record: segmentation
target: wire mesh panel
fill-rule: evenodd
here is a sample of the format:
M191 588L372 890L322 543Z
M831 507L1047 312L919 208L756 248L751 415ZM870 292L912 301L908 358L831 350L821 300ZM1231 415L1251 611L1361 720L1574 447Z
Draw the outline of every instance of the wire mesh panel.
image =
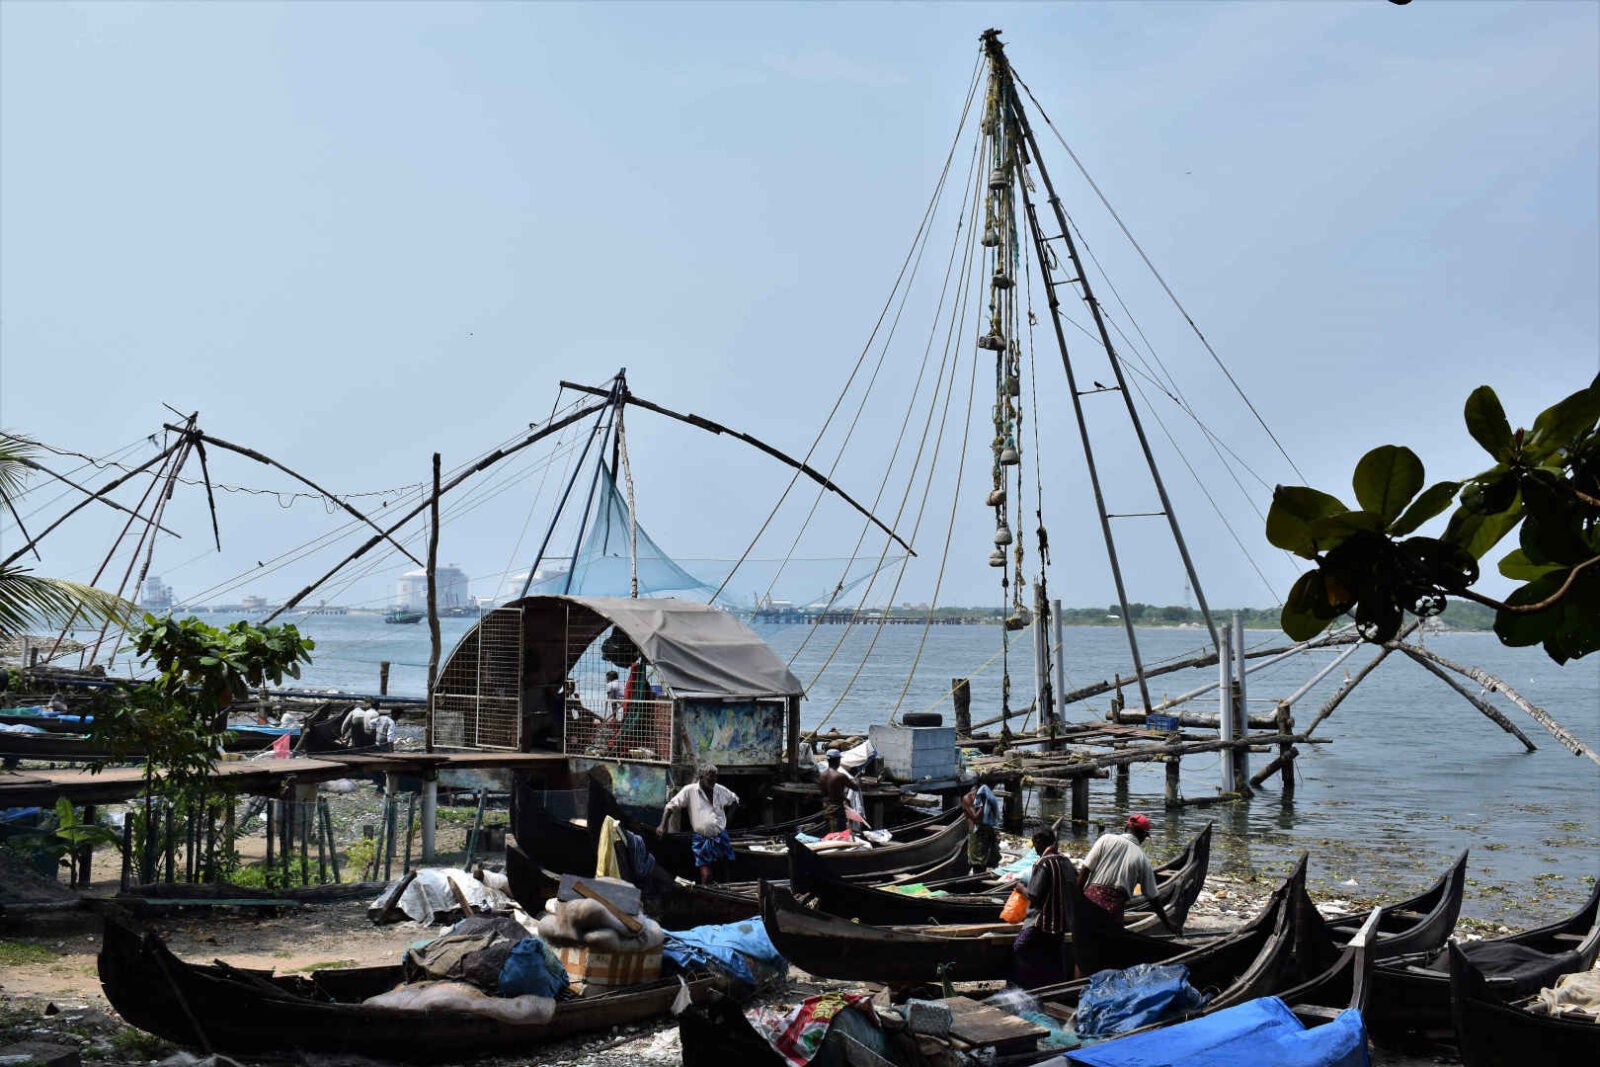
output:
M435 690L433 708L435 742L453 747L518 750L521 743L522 641L522 609L504 606L483 617L476 628L463 639L446 664Z
M664 693L657 672L621 630L612 627L594 638L590 629L568 629L567 662L571 665L566 682L565 751L570 754L670 763L673 757L672 732L673 701Z

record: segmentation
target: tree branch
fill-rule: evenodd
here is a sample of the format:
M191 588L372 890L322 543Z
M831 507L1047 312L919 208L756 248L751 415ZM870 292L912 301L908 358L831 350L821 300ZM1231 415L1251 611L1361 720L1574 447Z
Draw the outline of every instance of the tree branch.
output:
M1467 589L1449 595L1457 595L1497 610L1515 614L1530 614L1545 610L1552 606L1566 595L1579 572L1590 565L1600 561L1599 555L1574 566L1569 572L1567 579L1559 589L1543 600L1534 604L1522 605L1510 605Z

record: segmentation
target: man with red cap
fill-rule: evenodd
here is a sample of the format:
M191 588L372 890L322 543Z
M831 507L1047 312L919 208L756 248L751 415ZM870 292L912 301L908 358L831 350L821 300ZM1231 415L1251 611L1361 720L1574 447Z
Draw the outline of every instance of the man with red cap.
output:
M1142 888L1159 920L1171 931L1177 932L1158 901L1150 896L1156 886L1156 875L1152 864L1142 849L1142 843L1149 835L1150 821L1144 814L1132 814L1127 821L1127 834L1103 834L1091 848L1078 870L1078 885L1085 900L1099 907L1120 923L1124 922L1124 910L1136 887Z

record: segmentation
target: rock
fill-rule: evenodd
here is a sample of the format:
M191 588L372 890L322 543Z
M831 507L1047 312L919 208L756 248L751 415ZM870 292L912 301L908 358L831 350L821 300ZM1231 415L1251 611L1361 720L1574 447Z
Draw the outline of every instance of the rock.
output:
M80 1067L81 1061L78 1050L42 1041L27 1041L0 1048L0 1067Z

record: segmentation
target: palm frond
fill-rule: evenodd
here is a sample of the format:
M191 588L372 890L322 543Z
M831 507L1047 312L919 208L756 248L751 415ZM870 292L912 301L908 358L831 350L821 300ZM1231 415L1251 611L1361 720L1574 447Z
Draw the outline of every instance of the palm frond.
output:
M36 448L33 442L10 432L0 431L0 500L15 501L22 491L29 473L31 461Z
M111 593L81 583L33 575L24 568L0 566L0 638L24 633L30 628L62 628L75 623L87 626L109 621L116 625L127 626L139 610L135 605Z

